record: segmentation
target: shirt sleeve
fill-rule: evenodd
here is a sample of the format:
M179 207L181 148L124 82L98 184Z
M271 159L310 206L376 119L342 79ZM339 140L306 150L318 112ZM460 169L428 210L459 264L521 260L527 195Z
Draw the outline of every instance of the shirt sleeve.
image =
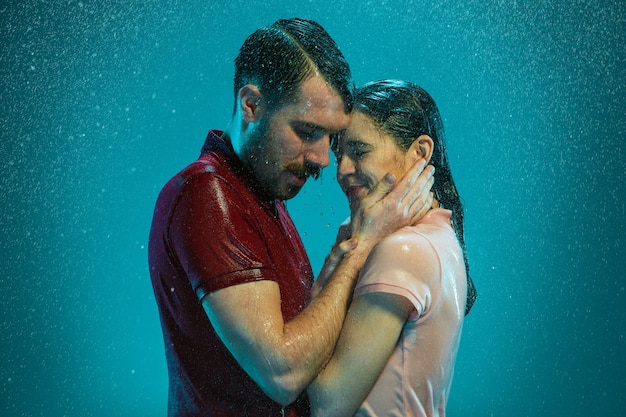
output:
M416 319L427 314L438 292L441 267L436 251L427 238L421 234L409 232L384 239L376 246L368 258L362 270L354 292L355 297L364 294L378 292L394 294L407 298L416 309L416 314L412 314L411 318Z
M208 293L236 284L266 279L276 280L271 269L264 268L268 263L268 254L263 241L263 235L259 231L258 217L248 211L250 206L222 177L211 173L205 173L188 178L182 188L170 222L169 239L186 274L199 299Z

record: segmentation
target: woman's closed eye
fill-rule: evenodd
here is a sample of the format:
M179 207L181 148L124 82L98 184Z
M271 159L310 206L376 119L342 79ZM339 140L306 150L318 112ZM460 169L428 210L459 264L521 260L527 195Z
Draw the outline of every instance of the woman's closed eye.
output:
M351 141L346 144L345 148L345 152L353 161L358 161L364 158L371 150L371 145L367 144L360 141Z

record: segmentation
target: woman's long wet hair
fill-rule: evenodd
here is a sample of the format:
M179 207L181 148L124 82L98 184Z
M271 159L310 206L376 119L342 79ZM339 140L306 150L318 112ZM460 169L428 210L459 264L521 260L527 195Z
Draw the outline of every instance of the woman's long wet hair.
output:
M381 130L395 139L402 150L407 151L413 142L421 135L427 135L431 137L434 143L432 157L430 162L435 168L433 192L440 205L452 211L452 224L462 249L467 275L467 300L465 314L468 314L476 298L476 290L470 276L470 271L464 236L464 213L463 206L452 176L446 150L445 135L440 113L432 97L418 85L408 82L396 80L383 80L369 83L355 90L353 105L353 109L370 117Z

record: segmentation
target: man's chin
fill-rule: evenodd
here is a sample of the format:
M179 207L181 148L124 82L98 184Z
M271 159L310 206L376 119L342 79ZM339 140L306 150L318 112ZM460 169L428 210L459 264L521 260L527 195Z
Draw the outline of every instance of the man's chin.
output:
M286 190L282 193L284 197L282 200L288 200L293 198L301 191L302 187L303 186L294 186L292 185Z
M274 190L274 194L276 199L281 200L288 200L294 198L301 190L303 186L291 184L283 184L283 186Z

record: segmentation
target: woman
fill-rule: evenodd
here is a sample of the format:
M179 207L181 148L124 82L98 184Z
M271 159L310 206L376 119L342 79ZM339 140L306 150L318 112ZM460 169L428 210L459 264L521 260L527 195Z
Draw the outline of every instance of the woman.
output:
M443 127L438 109L430 95L418 86L407 82L387 80L370 83L356 91L351 125L333 146L338 163L337 180L349 200L352 218L358 217L359 205L384 174L390 172L400 178L417 158L424 158L435 167L434 182L435 208L412 226L402 229L378 243L363 268L356 286L352 303L332 359L308 390L313 416L444 416L460 339L464 316L468 312L475 298L474 287L469 278L463 233L463 208L451 175L446 152ZM350 234L345 228L340 232L339 241ZM316 292L324 284L323 279L316 282ZM343 253L339 245L334 254ZM332 264L333 255L326 262Z

